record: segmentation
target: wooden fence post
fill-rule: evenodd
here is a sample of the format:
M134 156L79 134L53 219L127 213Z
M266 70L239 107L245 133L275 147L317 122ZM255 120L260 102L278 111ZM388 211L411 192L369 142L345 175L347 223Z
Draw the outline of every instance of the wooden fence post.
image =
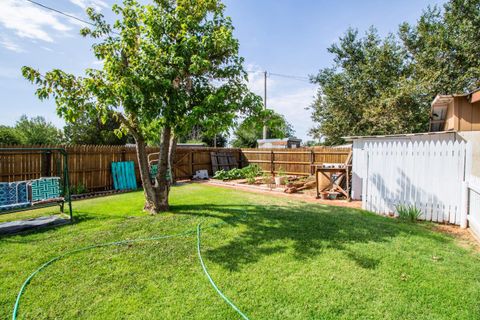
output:
M123 147L122 146L121 153L121 161L124 162L126 161L126 149Z
M275 171L274 173L275 170L274 163L274 152L272 149L271 154L270 169L272 175L274 175Z
M190 153L190 176L193 176L194 174L194 153L192 150Z
M238 168L242 168L243 166L242 152L240 148L238 151L238 157L239 155L238 162Z
M314 165L315 161L315 154L313 149L311 149L310 158L310 165L311 163L310 170L310 175L314 175L315 173Z

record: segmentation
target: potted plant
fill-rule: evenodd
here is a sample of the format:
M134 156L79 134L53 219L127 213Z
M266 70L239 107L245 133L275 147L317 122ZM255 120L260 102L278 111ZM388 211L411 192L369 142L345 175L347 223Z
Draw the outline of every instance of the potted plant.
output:
M323 192L320 192L320 197L322 200L326 200L329 199L329 193L325 191L321 191Z
M328 191L328 196L330 200L336 200L337 198L340 194L339 192L331 191L329 193Z
M284 184L286 176L285 177L285 172L281 167L280 169L277 176L274 178L276 186L280 186L280 185Z

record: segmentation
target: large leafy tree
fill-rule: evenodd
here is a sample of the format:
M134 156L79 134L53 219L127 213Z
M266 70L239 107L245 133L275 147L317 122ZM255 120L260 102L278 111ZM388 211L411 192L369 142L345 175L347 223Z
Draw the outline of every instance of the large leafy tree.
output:
M313 119L318 125L310 131L315 138L323 138L326 145L343 143L342 136L355 135L388 134L414 132L425 129L428 121L428 107L420 97L416 87L409 82L413 69L407 58L407 54L391 34L382 41L375 29L371 28L363 38L359 36L358 31L350 29L338 41L327 50L334 55L334 67L322 69L312 80L320 86L315 101L311 107Z
M295 132L291 124L286 120L284 116L275 112L268 110L266 114L262 114L261 117L255 116L246 119L237 126L234 132L234 137L232 141L232 146L239 148L245 147L248 148L253 148L257 147L257 140L262 139L263 133L263 124L265 123L267 127L267 138L282 138L293 137Z
M428 8L422 15L416 24L412 25L407 23L401 25L399 33L401 39L411 58L415 68L414 81L430 98L436 94L441 93L446 94L468 92L480 86L480 34L480 0L452 0L443 5L443 10L438 7Z
M129 133L135 140L139 165L145 196L145 209L153 213L168 210L169 183L167 179L167 171L175 150L176 136L190 132L192 127L199 124L215 132L224 131L242 113L248 114L260 108L261 99L246 88L246 73L243 68L243 59L238 55L239 43L233 36L233 28L230 18L224 16L224 5L218 0L156 0L152 4L142 5L133 0L124 0L122 5L114 5L113 10L119 17L112 26L105 21L102 15L89 8L87 12L95 27L82 29L82 34L98 39L93 48L95 56L104 62L101 70L88 69L82 77L55 70L42 74L33 68L23 67L23 75L38 86L37 94L39 98L54 97L58 111L68 122L78 118L79 114L87 112L105 120L111 116L122 124L117 133ZM150 181L146 150L146 139L150 139L153 129L158 131L160 148L157 173L154 183Z
M399 29L399 39L390 35L385 39L381 39L371 30L362 39L355 30L348 30L338 43L328 49L334 56L334 66L320 71L313 80L320 85L317 98L312 106L312 118L318 125L310 131L317 138L324 138L326 144L343 143L342 136L353 135L407 133L428 130L428 114L430 103L436 94L466 93L480 87L480 32L480 0L450 0L442 7L429 7L415 24L403 23Z

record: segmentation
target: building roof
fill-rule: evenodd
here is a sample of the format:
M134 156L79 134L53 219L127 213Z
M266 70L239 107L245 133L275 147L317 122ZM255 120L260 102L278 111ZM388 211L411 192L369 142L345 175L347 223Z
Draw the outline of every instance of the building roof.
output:
M207 145L204 143L177 143L177 146L184 147L204 147Z
M278 139L258 139L257 142L260 143L268 143L285 142L291 141L296 142L300 142L303 140L301 139L296 138L292 137L288 137L290 138Z
M387 138L391 138L400 137L400 138L404 137L406 138L416 136L436 135L441 134L450 134L455 132L453 131L441 131L439 132L434 132L414 133L402 134L382 135L358 136L352 136L342 137L343 139L347 141L351 141L361 139L370 139Z

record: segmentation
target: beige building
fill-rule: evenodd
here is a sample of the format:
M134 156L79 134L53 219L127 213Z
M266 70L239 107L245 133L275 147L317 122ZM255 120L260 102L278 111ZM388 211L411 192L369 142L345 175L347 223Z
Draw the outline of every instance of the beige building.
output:
M277 139L261 139L257 140L258 148L274 148L283 149L300 148L301 146L301 139L294 138L290 137L291 138Z
M467 94L437 95L431 105L430 132L455 132L458 138L470 142L472 155L472 163L471 174L480 177L480 88L472 92Z
M480 88L475 91L467 94L455 95L437 95L431 105L430 132L445 131L480 131Z

